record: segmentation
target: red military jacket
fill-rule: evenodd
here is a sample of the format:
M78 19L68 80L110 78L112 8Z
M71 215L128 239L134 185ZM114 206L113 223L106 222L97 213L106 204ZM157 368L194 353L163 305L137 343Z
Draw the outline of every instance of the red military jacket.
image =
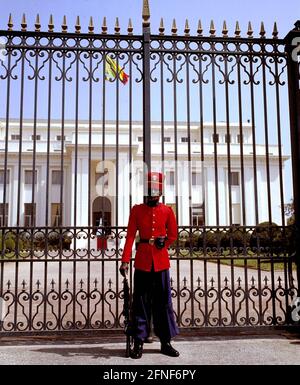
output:
M149 239L152 237L167 236L165 247L161 249L157 249L157 247L148 243L139 243L135 258L135 263L134 265L136 269L146 271L151 271L153 260L154 271L159 271L168 269L170 265L169 257L167 248L177 239L177 233L178 233L176 220L172 208L169 207L161 203L154 207L150 207L143 203L144 204L134 205L131 210L129 220L126 240L121 261L129 263L131 257L132 247L136 234L137 229L141 239Z

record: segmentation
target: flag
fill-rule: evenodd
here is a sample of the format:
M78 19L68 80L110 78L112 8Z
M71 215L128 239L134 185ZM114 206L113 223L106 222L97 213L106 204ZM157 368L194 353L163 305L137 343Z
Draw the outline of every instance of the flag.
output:
M115 79L117 75L119 79L124 85L127 83L129 76L124 71L121 66L116 63L109 55L106 55L105 60L105 78L106 80L111 79Z

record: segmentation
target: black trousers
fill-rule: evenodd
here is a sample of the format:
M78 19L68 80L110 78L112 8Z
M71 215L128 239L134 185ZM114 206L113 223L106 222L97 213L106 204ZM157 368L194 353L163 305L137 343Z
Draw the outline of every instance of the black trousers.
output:
M162 342L169 342L173 337L179 333L175 320L172 304L169 271L170 270L166 270L155 273L152 267L152 272L147 272L139 270L135 270L134 275L134 284L133 301L132 305L130 334L134 337L143 341L149 336L151 319L151 315L153 318L153 324L154 332Z

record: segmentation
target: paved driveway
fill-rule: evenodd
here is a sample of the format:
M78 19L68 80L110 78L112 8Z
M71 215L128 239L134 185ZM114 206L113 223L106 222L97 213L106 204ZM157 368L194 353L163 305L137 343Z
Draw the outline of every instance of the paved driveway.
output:
M138 364L149 365L201 365L206 364L210 365L221 364L225 365L234 364L274 365L278 364L289 365L300 365L300 338L287 338L280 336L267 337L249 337L245 338L229 337L191 337L187 339L179 338L174 342L174 346L179 350L181 354L179 358L171 358L161 355L159 351L160 345L158 341L145 345L143 357L139 360L134 360L124 357L124 342L119 339L111 342L106 339L98 339L92 343L88 340L77 342L67 341L63 342L51 341L47 343L39 342L26 342L5 344L0 342L0 364L20 364L24 365L35 364L53 365L57 364L70 365L76 364L83 365L134 365Z

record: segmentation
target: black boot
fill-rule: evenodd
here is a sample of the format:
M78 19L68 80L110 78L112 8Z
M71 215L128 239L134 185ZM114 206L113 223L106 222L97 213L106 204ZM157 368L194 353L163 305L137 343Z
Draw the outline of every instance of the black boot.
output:
M134 359L140 359L142 357L143 349L143 341L139 340L140 339L135 339L134 342L134 346L130 353L130 357Z
M180 355L178 351L173 348L170 343L171 342L162 342L161 345L161 353L168 356L173 357L178 357Z

